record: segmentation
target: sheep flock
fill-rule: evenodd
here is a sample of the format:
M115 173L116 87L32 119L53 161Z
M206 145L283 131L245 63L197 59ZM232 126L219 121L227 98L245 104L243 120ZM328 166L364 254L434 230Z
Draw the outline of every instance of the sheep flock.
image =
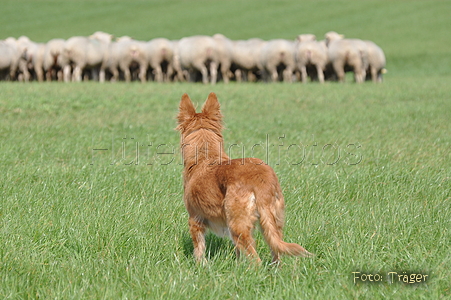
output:
M78 36L67 39L53 39L45 43L37 43L24 36L0 40L0 80L9 81L62 81L66 82L91 80L100 82L131 81L146 81L167 82L182 81L210 83L235 81L264 82L319 82L332 81L345 82L345 72L353 72L355 83L361 83L365 81L381 82L386 62L383 50L372 41L346 38L342 35L332 31L325 34L325 40L318 41L314 34L300 34L295 40L275 39L266 41L258 38L253 38L246 40L232 40L221 34L216 34L212 36L200 35L171 40L164 38L155 38L149 41L139 41L127 36L116 38L110 34L99 31L89 36Z

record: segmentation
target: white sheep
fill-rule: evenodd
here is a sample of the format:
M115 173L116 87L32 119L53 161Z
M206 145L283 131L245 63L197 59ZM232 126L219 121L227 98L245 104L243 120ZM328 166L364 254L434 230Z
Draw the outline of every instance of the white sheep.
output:
M366 80L371 80L374 82L382 82L382 74L386 72L385 68L386 60L384 52L378 45L371 41L363 41L367 44L368 54L368 68L366 76Z
M260 59L265 73L269 78L272 82L276 82L279 76L278 72L278 68L282 67L283 80L286 82L292 82L292 76L295 69L294 46L294 42L282 39L275 39L269 41L262 47Z
M66 41L60 61L63 66L64 72L64 79L66 82L71 80L71 65L74 64L74 68L72 76L72 81L82 81L82 72L86 69L91 69L92 75L94 78L99 76L101 81L105 77L104 70L100 68L108 52L108 47L113 36L106 33L97 32L89 37L78 36L70 38ZM100 70L100 75L96 73L96 69Z
M247 75L246 76L248 81L253 81L254 73L262 71L263 67L260 59L261 55L261 50L267 42L261 39L257 38L253 38L248 40L238 40L232 41L232 60L233 64L236 69L235 74L237 81L242 81L243 73Z
M231 76L231 68L233 57L233 44L231 40L221 34L214 34L213 37L217 44L217 48L221 74L223 79L224 83L228 83Z
M20 53L18 48L16 44L16 40L13 38L7 38L6 40L0 41L0 79L6 79L13 80L15 79L20 57Z
M144 48L147 56L147 60L150 66L154 70L155 76L155 80L158 82L169 81L169 79L173 73L173 67L174 45L171 41L165 38L155 38L146 43ZM165 66L165 72L163 72L163 66Z
M217 71L219 63L219 56L216 42L212 37L199 35L197 36L186 37L179 40L177 45L176 52L177 62L182 70L187 71L192 75L194 70L202 73L202 82L206 85L209 81L213 84L215 84L217 80ZM210 71L210 81L209 79L209 70Z
M45 50L44 49L43 67L47 81L51 81L55 77L59 81L63 80L62 74L61 55L63 51L65 43L65 39L52 39L46 43Z
M350 70L354 72L355 81L360 84L364 81L366 74L366 70L368 66L368 52L366 43L358 39L344 39L344 36L334 32L329 32L325 35L329 59L336 74L339 82L344 82L345 78L345 71Z
M328 52L327 47L324 41L319 42L314 35L310 34L304 34L297 37L295 45L295 54L296 66L301 74L301 78L302 82L307 83L308 69L313 67L315 71L309 72L311 78L317 77L319 82L322 83L324 82L324 72L329 61L328 56ZM313 75L316 73L316 76Z

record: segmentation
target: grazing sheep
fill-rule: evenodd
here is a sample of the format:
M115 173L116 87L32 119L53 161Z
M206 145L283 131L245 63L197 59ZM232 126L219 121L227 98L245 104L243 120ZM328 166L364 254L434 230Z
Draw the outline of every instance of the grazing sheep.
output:
M108 51L108 47L113 36L106 33L100 32L96 32L92 36L88 37L79 36L70 38L66 41L61 57L61 61L64 71L64 81L70 81L71 64L75 65L74 66L72 81L82 81L82 72L86 69L91 69L91 73L94 79L99 76L101 82L105 77L104 70L100 68ZM95 73L100 69L100 74Z
M129 83L132 79L132 75L131 68L138 67L139 71L138 78L143 83L147 81L146 75L148 67L148 61L146 51L146 42L129 39L123 39L116 44L117 48L118 62L119 67L122 72L124 72L125 81Z
M120 43L128 41L127 42L132 40L132 38L128 36L124 36L122 37L116 38L116 40L108 44L108 49L103 61L101 65L101 68L106 76L108 70L111 74L110 82L114 82L119 80L119 72L120 50L122 47ZM101 78L101 83L103 79L107 79L105 78Z
M182 69L180 61L180 57L178 49L179 40L171 40L172 47L173 51L173 59L172 61L173 73L170 77L171 80L176 81L183 82L187 81L187 77Z
M313 35L300 35L297 39L295 45L295 55L296 65L297 69L301 72L301 81L306 84L308 73L312 79L317 78L320 83L324 83L324 72L329 59L328 58L328 52L326 44L322 41L320 42L316 41L316 37ZM312 71L308 72L309 68L315 68Z
M65 40L61 39L53 39L47 42L44 50L43 67L45 74L46 80L51 82L53 78L59 81L63 80L62 74L61 55L63 51L65 43Z
M233 44L231 40L221 34L215 34L213 37L217 44L217 49L219 58L220 68L222 79L224 83L228 83L231 76L231 68L233 56Z
M282 39L276 39L268 41L263 47L262 46L260 60L261 58L261 63L265 72L269 77L272 82L278 81L279 76L278 69L283 68L282 75L283 73L283 81L288 82L292 82L292 76L295 68L294 47L294 42Z
M21 55L18 48L16 44L16 40L13 38L8 38L5 40L0 42L0 79L6 80L8 79L13 81L16 77L16 72L18 67L20 56Z
M237 81L242 81L243 73L247 75L246 76L248 81L253 81L251 77L255 77L254 73L262 71L263 67L260 59L261 55L261 50L267 42L261 39L257 38L253 38L248 40L242 40L232 41L232 62L236 69L235 74Z
M26 36L20 36L17 40L13 38L9 38L8 41L11 45L15 44L15 48L19 57L17 73L18 73L17 79L20 81L24 81L27 82L33 79L33 75L35 75L39 81L43 81L43 71L42 66L43 60L43 56L45 45L40 43L36 43L32 41Z
M217 71L219 63L219 56L216 42L212 37L206 36L193 36L189 37L186 37L179 40L176 50L176 55L180 68L189 72L198 71L202 74L202 82L206 85L209 81L209 70L210 72L210 80L211 84L215 84L217 80Z
M146 43L145 47L145 51L147 55L147 60L150 66L154 70L155 76L155 80L158 82L169 81L169 79L173 73L173 67L174 45L171 41L165 38L155 38Z
M384 74L386 61L384 53L382 49L372 41L365 41L368 51L368 67L366 76L366 80L371 80L374 82L382 82L382 74Z
M30 39L26 36L22 36L17 39L13 38L9 38L8 41L12 46L13 42L15 45L16 50L19 57L18 66L17 70L16 75L18 81L23 81L28 82L31 76L28 68L28 64L26 60L26 55L27 47L32 43Z
M368 64L368 52L366 43L358 39L344 39L342 34L341 36L335 32L329 32L325 34L326 39L326 43L328 47L328 51L329 59L336 74L339 82L344 82L345 78L345 71L350 70L354 71L354 78L357 83L361 83L364 81Z
M16 41L20 46L22 54L21 58L22 68L24 75L24 80L27 81L31 80L34 74L36 75L36 79L40 82L44 81L44 75L43 64L45 48L45 44L41 43L36 43L32 41L27 37L22 36Z

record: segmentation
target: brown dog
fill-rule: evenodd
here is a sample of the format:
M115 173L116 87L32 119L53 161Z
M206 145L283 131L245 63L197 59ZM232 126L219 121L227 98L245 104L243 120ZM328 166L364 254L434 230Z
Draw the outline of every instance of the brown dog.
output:
M177 129L181 134L181 146L184 164L184 200L189 216L189 227L194 246L194 255L197 261L201 261L204 257L205 247L205 234L207 227L219 236L229 236L235 244L237 256L242 252L260 262L255 246L255 242L252 235L256 221L259 220L262 233L272 252L273 262L279 263L281 254L298 255L306 257L313 255L296 243L287 243L282 240L282 231L284 223L284 198L276 175L272 168L259 159L251 158L230 159L226 154L223 147L222 126L222 115L220 111L220 105L215 94L211 92L202 108L202 113L197 113L191 100L187 94L183 95L179 106L178 123Z

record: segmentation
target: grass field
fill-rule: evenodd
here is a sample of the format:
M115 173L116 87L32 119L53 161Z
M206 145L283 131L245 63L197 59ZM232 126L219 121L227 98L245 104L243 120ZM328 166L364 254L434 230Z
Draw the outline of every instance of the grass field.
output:
M174 39L189 35L221 32L233 39L251 38L292 38L300 33L312 32L320 36L330 30L377 42L386 52L388 73L383 84L249 84L224 85L132 83L102 84L91 82L77 84L0 82L0 299L408 299L450 299L451 265L451 81L449 35L451 1L274 1L1 1L4 16L0 21L0 38L24 35L41 42L54 38L89 34L97 30L144 39L160 36ZM195 265L182 196L182 183L178 133L173 130L180 96L186 91L200 107L210 91L217 92L225 118L225 145L233 157L254 156L267 160L279 176L287 204L285 240L300 244L317 255L312 259L284 257L281 268L269 267L270 253L260 233L256 233L258 251L264 262L262 267L250 266L247 261L236 260L231 242L211 235L207 237L209 262L204 266ZM403 283L409 274L421 274L421 283Z

